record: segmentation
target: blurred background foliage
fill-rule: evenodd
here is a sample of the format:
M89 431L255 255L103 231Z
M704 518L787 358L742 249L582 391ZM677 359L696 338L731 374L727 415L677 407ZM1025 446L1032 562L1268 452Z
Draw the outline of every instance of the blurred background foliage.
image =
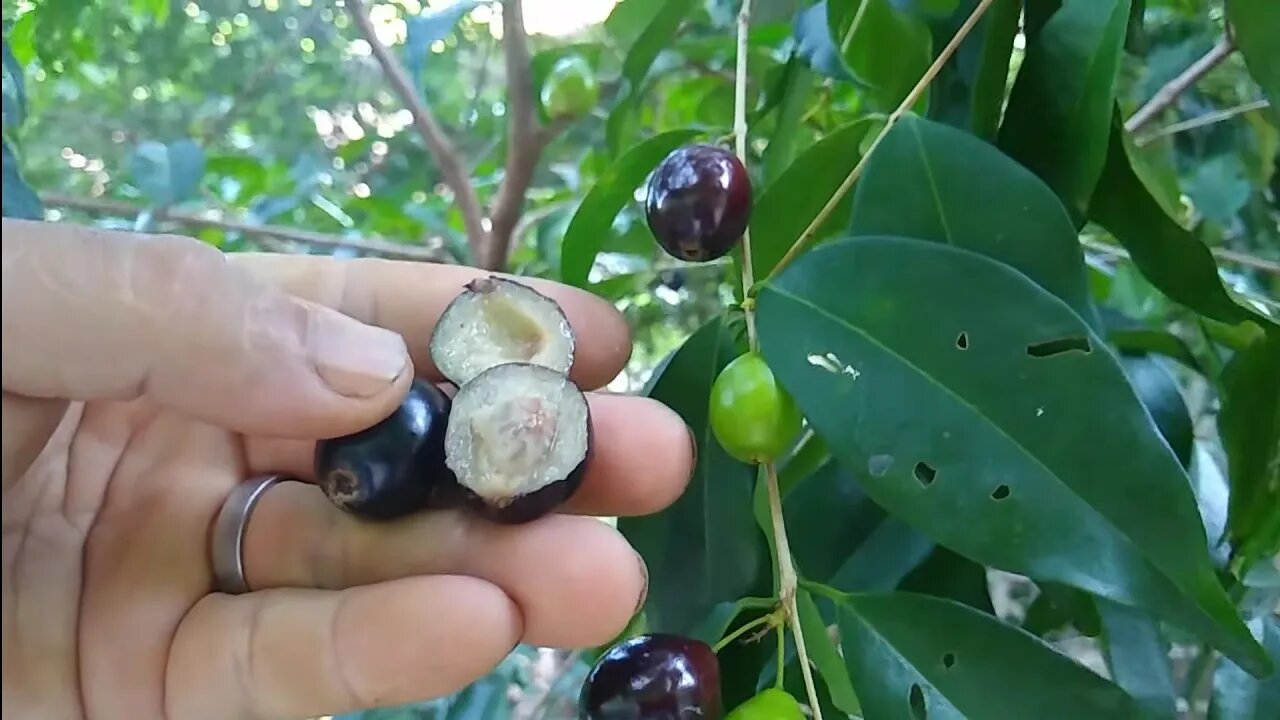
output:
M223 249L428 258L446 262L476 262L454 194L372 44L386 45L454 146L483 205L489 207L503 180L510 113L500 4L473 0L396 0L364 3L374 35L369 37L341 0L4 0L4 213L142 230L188 233ZM736 1L524 0L535 108L540 127L554 129L529 183L504 270L558 278L562 236L587 191L610 178L611 166L632 146L667 131L698 127L713 137L728 135L732 120ZM1280 129L1238 53L1227 57L1135 132L1134 145L1163 193L1160 200L1216 252L1230 285L1262 304L1280 295ZM798 153L837 128L881 108L875 89L840 80L846 71L831 54L823 1L757 0L749 53L752 173L774 179ZM637 337L632 362L610 388L635 392L657 363L732 298L734 280L720 263L688 267L660 254L643 222L638 187L610 227L589 275L592 289L624 310ZM364 713L364 719L569 717L585 656L520 648L491 677L458 695L413 707ZM1121 109L1129 117L1218 44L1226 27L1221 0L1149 0L1133 4L1144 15L1140 30L1130 30L1121 73ZM1128 264L1115 242L1091 225L1084 235L1096 296L1138 328L1197 329L1182 335L1194 354L1205 353L1199 319L1167 300ZM550 118L544 106L544 82L557 60L570 53L586 61L599 87L599 101L578 118ZM867 62L899 62L915 80L913 46L899 44ZM1194 417L1203 412L1194 386L1183 387ZM1018 36L1009 75L1017 75L1024 43ZM895 11L925 0L887 0ZM947 92L947 76L930 91ZM790 130L765 142L782 123Z

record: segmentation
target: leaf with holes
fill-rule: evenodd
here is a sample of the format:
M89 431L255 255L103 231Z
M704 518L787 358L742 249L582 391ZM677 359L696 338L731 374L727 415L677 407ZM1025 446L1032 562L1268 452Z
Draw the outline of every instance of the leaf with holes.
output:
M139 143L130 159L130 169L133 182L154 206L167 206L184 201L194 196L205 171L205 155L203 149L192 140L184 139L166 145L158 142L148 141Z
M750 222L754 277L765 277L819 214L862 157L861 144L874 124L870 118L865 118L836 129L796 158L778 180L770 184L755 203ZM826 221L814 231L819 238L830 235L846 224L851 198L847 193Z
M864 237L834 241L805 255L758 291L757 320L761 349L770 366L841 463L859 473L868 495L890 512L976 562L1039 579L1059 581L1150 612L1199 635L1258 673L1270 665L1243 625L1214 574L1203 529L1186 474L1166 444L1107 346L1070 307L1009 267L970 251L922 240L891 237Z
M652 137L631 148L619 158L613 164L587 193L571 219L565 233L561 249L561 281L581 287L586 286L590 270L608 235L616 217L656 165L671 151L698 135L696 130L675 130Z
M1012 266L1067 303L1084 318L1095 317L1089 297L1082 251L1068 214L1050 188L1035 175L986 142L951 126L908 116L895 125L869 159L855 194L849 233L856 235L897 235L936 241L978 252ZM992 207L1005 208L1006 212L992 212Z
M1058 652L1036 637L959 602L910 593L844 595L839 602L838 624L845 661L868 718L916 720L923 718L1034 718L1038 720L1079 720L1083 718L1138 718L1136 704L1122 689Z
M999 137L1000 147L1045 180L1077 218L1083 215L1106 160L1114 86L1120 64L1129 15L1130 0L1065 0L1038 32L1028 37L1026 55L1011 92Z
M646 614L654 630L685 632L703 620L717 603L735 601L747 595L762 595L768 592L769 556L751 510L755 468L732 460L712 436L708 417L710 388L719 372L742 351L727 323L721 318L704 325L656 371L648 395L674 409L694 432L697 443L697 464L687 489L674 504L662 512L648 516L619 518L617 527L643 557L650 571L650 589L646 604Z

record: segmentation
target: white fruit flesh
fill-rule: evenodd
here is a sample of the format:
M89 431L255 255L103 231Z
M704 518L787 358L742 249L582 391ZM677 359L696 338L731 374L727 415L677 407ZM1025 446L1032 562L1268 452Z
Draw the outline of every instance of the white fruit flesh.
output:
M445 440L446 462L460 482L488 502L499 506L567 477L584 460L588 447L588 407L583 393L563 375L548 368L529 364L506 364L493 367L462 387L454 400Z
M448 306L439 321L431 341L432 358L441 372L459 387L493 366L514 362L536 364L567 374L574 357L574 338L568 322L559 306L549 298L522 284L496 277L474 280L462 294Z

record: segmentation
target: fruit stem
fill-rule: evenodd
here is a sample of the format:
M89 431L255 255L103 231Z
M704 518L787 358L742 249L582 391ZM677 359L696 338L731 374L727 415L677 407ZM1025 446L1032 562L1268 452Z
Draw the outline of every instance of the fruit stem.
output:
M771 462L765 465L770 510L778 568L779 597L794 638L798 659L810 706L816 720L822 720L821 709L816 690L801 628L796 603L797 575L794 567L786 531L777 473L775 464ZM780 663L778 670L779 679L784 669Z
M744 624L719 640L712 648L713 652L718 653L726 646L747 633L765 624L773 624L781 622L776 611L756 618Z
M733 135L735 139L735 153L745 168L747 164L746 144L748 131L746 116L747 61L749 49L749 33L751 0L743 0L737 19L737 38ZM748 226L744 231L741 244L742 250L741 271L742 275L743 297L747 298L754 284L750 231ZM746 309L745 315L749 350L756 351L758 344L753 309Z
M972 29L994 0L981 0L964 23L896 109L888 117L884 125L853 169L828 201L766 277L765 281L773 279L803 252L814 238L818 228L825 222L862 173L866 164L883 139L893 127L898 119L909 111Z

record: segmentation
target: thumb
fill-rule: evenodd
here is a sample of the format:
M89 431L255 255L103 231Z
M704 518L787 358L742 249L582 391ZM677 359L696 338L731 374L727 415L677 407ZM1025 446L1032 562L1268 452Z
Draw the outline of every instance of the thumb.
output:
M219 250L191 238L110 231L65 224L4 219L3 228L2 329L3 387L6 394L65 400L130 399L145 396L163 406L234 431L297 438L321 438L355 432L390 414L407 390L414 374L404 340L397 334L362 323L326 307L298 299L232 265Z

